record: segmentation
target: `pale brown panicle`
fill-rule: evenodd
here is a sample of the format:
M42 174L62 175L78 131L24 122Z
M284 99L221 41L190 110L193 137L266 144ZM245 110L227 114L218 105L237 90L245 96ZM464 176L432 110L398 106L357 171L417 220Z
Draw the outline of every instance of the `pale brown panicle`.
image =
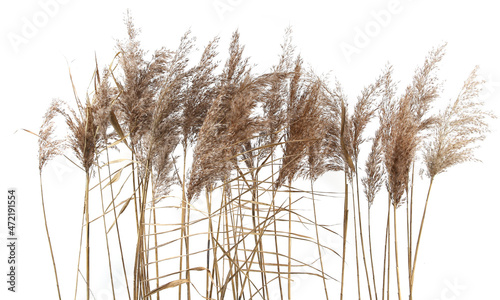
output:
M484 109L484 103L480 99L480 94L482 82L477 77L478 66L476 67L468 77L455 101L451 102L444 111L439 114L434 126L431 129L429 140L425 142L423 152L423 157L427 170L427 176L431 178L453 166L464 162L476 160L473 153L474 149L477 148L476 143L483 140L489 131L487 119L496 117L490 112Z
M55 127L54 119L60 110L62 103L59 99L54 99L45 114L43 118L43 122L40 128L38 136L38 148L39 170L41 171L48 161L49 161L56 156L61 154L63 150L63 141L61 140L54 139L54 135Z

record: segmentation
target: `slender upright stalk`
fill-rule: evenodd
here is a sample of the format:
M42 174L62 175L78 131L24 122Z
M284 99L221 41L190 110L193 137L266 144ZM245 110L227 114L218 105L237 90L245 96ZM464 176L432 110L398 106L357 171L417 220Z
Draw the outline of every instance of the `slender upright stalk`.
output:
M412 299L412 294L414 279L416 265L418 252L421 238L422 231L424 223L427 208L429 197L431 190L434 178L435 177L431 177L431 178L427 195L426 200L426 202L422 218L418 237L415 252L415 256L413 262L413 268L411 273L410 290L410 299Z
M411 288L411 283L410 285L411 280L412 260L412 217L413 199L413 195L414 173L414 162L412 165L412 173L411 177L410 186L411 193L408 197L407 196L408 200L406 204L407 214L407 232L408 254L408 271L409 281L408 279L409 288Z
M411 189L410 200L411 204L410 206L409 235L410 235L409 240L410 247L409 248L409 271L408 269L409 277L409 300L412 300L412 292L411 294L412 286L412 276L413 264L412 260L413 242L413 227L412 223L413 217L413 201L414 179L414 163L412 169Z
M125 263L122 246L120 233L119 226L118 216L116 212L115 198L114 195L113 186L114 185L110 184L110 190L112 201L113 207L113 211L116 225L116 229L120 253L122 263L122 267L124 272L124 277L126 285L127 292L129 297L129 300L131 300L130 290L128 282L127 274L126 270ZM109 178L111 178L111 172L108 147L106 147L107 164L108 174Z
M399 271L398 249L397 240L397 225L396 208L396 204L393 204L394 214L394 239L395 243L394 244L395 250L396 268L397 280L398 292L398 296L399 300L401 300L400 280Z
M157 224L155 199L153 197L152 205L153 215L154 229L154 233L155 253L155 268L157 280L156 279L156 283L157 289L160 285L158 276L159 277L160 276L159 269L159 265L158 260L159 262L158 248L157 229ZM157 300L160 300L160 292L156 293L157 296Z
M314 221L316 234L316 237L318 252L320 263L325 294L327 300L329 299L328 294L325 275L324 270L322 255L321 246L320 242L318 229L317 214L315 202L314 189L314 185L313 180L311 177L310 183L311 187L311 191L313 208Z
M344 173L345 177L344 206L343 227L343 244L342 265L341 285L340 300L343 300L344 274L345 274L345 266L346 244L347 237L348 221L348 188L347 177L347 173Z
M359 227L361 246L366 277L369 295L370 299L372 299L371 287L369 277L367 264L366 260L364 244L363 231L362 220L361 211L359 191L359 181L357 169L357 162L356 165L356 169L355 173L356 179L356 191L358 210L358 217Z
M376 286L375 273L373 261L372 247L371 236L371 208L369 202L368 204L368 232L369 242L370 260L371 264L373 281L374 287L374 292L376 300L378 299L377 289Z
M291 185L292 181L290 178L288 184L289 191L288 204L288 223L289 227L288 238L288 299L290 300L291 298L291 261L292 247L291 249L292 243L292 239L291 235L292 231L292 198Z
M186 279L190 280L189 265L189 256L188 252L189 244L189 239L188 235L189 227L189 210L190 208L187 202L185 186L186 180L186 167L187 151L186 147L183 147L183 167L182 190L181 218L181 238L179 266L179 279L183 278L182 277L183 259L183 248L185 244L186 250ZM188 283L187 287L188 299L191 299L190 286ZM182 291L182 284L179 287L179 299L181 299Z
M41 168L39 173L40 187L41 197L42 203L42 207L44 219L44 222L50 251L53 264L54 272L55 276L58 295L59 299L61 300L61 295L60 291L58 278L55 260L52 247L49 231L47 221L44 202L43 188L42 181L42 172Z
M77 298L78 285L80 270L81 256L83 241L83 237L85 222L86 204L84 201L84 205L82 213L81 225L81 229L79 247L77 268L75 284L75 289L74 300L78 299Z
M116 299L115 292L113 276L112 268L110 251L109 246L108 234L106 222L106 214L104 206L104 200L101 176L100 172L100 168L101 167L97 166L99 182L101 201L103 224L105 238L106 242L106 246L108 258L108 262L112 291L113 299Z
M89 209L89 187L90 175L88 169L86 172L85 195L84 204L85 202L85 206L86 228L86 278L87 292L86 296L87 300L91 299L90 298L90 232Z
M383 298L382 300L384 300L385 294L385 289L384 291L385 285L385 274L387 269L387 272L387 300L389 300L390 282L390 208L391 204L390 197L388 197L388 212L387 216L386 233L385 243L384 258L383 284L383 288L382 292ZM387 268L386 267L386 257L387 259Z
M360 286L359 269L359 265L358 244L358 238L357 240L358 233L357 235L356 208L355 197L353 185L352 183L351 186L352 197L353 213L354 229L355 245L356 261L357 279L358 295L358 299L361 299L361 290Z
M260 218L259 211L260 213L259 202L259 189L258 170L254 174L253 193L253 198L254 200L252 204L252 212L254 224L255 232L261 234L261 230L259 224L260 222ZM258 252L258 257L259 267L261 271L262 288L264 293L269 300L269 293L267 285L267 277L265 268L264 251L262 240L261 238L257 239L257 235L255 235Z
M275 243L276 265L277 266L278 280L280 292L280 296L281 300L283 300L283 293L281 277L280 264L279 256L278 239L277 229L276 218L276 210L275 212L276 207L275 205L276 191L274 188L271 193L272 193L271 208L273 212L273 217L272 215L273 221L274 237ZM275 181L274 178L274 146L271 150L271 181L273 185Z

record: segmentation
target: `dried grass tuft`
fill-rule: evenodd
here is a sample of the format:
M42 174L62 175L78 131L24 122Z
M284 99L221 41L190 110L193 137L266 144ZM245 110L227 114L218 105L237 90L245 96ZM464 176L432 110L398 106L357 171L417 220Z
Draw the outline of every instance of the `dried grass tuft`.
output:
M64 141L62 140L54 139L55 124L54 119L57 115L61 108L62 101L58 99L54 99L45 114L43 118L43 122L40 128L38 136L38 148L39 170L41 171L48 161L49 161L56 156L62 154L64 145Z
M423 159L427 168L427 175L431 178L445 171L452 166L469 161L474 161L478 160L474 156L474 149L477 148L477 142L484 140L489 130L487 119L495 117L491 112L485 110L484 105L479 96L483 82L477 78L477 66L471 73L465 82L456 100L448 105L448 106L442 113L438 115L435 126L432 127L430 139L424 146Z

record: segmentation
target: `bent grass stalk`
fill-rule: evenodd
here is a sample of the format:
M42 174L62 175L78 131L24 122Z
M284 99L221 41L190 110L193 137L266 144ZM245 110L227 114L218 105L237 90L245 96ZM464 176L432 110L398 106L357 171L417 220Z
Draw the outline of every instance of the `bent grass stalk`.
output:
M417 240L414 259L413 260L413 269L411 270L410 291L410 298L412 297L412 293L414 284L414 276L415 272L418 253L421 237L422 232L426 214L428 202L434 178L432 176L429 186L426 199L424 210L422 217L421 223Z
M48 227L47 223L47 219L45 209L44 196L43 192L42 175L42 169L40 169L39 173L40 189L42 206L44 221L47 238L51 255L54 271L58 295L59 299L61 300L61 296L58 277L56 265L54 256Z

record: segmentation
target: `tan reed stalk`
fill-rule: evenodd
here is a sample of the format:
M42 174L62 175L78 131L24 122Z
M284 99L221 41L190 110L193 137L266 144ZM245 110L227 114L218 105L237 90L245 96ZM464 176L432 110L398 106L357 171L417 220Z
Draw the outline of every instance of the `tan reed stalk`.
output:
M355 196L353 184L351 183L352 202L353 208L353 212L354 232L355 244L356 264L356 269L358 293L358 299L361 299L361 291L359 273L359 268L358 241L357 236L358 238L356 219L356 209Z
M216 284L219 286L215 286L216 291L217 299L221 299L221 295L219 292L219 287L221 284L223 278L221 277L219 264L219 260L217 257L217 251L220 247L220 245L217 241L219 240L219 237L221 230L220 230L222 214L219 212L218 214L217 229L215 237L214 238L213 233L214 233L213 228L209 231L211 232L214 251L213 268L213 272L215 275L217 280ZM210 293L210 297L212 297L213 285L211 287ZM210 205L214 202L210 201ZM224 298L222 294L222 299ZM224 250L223 248L220 249ZM211 223L210 226L212 226ZM223 270L222 273L224 273Z
M410 266L412 269L413 265L412 259L413 243L413 209L414 197L413 199L414 193L414 166L413 164L412 170L411 189L410 200L411 198L410 215Z
M81 231L80 236L79 250L78 257L77 268L75 284L75 289L74 300L78 299L77 298L78 282L80 271L81 251L83 243L83 236L85 221L85 204L84 202L84 207L82 211Z
M102 211L103 225L106 243L106 247L108 258L108 262L110 278L112 290L113 299L116 299L114 283L113 276L112 268L110 251L109 246L108 234L106 222L106 215L104 205L104 198L102 190L103 190L101 176L100 170L100 166L98 164L97 167L99 183L101 202Z
M384 300L385 296L385 290L386 284L385 286L386 270L387 270L387 297L389 300L390 280L390 208L391 202L389 197L388 199L388 211L386 229L385 243L384 250L384 254L383 275L382 300ZM386 267L386 259L387 261L387 269Z
M372 274L374 289L375 299L378 300L378 295L376 286L375 271L373 261L372 247L371 236L371 208L369 202L368 205L368 234L369 244L370 260L371 264Z
M361 220L362 219L360 202L359 197L360 199L359 192L359 178L357 168L357 161L355 164L356 169L355 170L354 175L356 179L356 194L357 198L358 214L359 227L360 237L361 246L366 278L367 282L368 290L370 299L372 299L372 295L370 282L369 277L368 270L365 253L364 242L363 233L362 228L363 228Z
M156 202L154 196L153 198L152 206L153 212L154 231L154 235L155 255L155 265L156 277L160 276L159 269L159 260L158 249L157 228L156 207ZM158 289L160 286L159 282L159 278L156 281L156 285ZM157 300L160 300L160 295L159 290L156 295L157 296Z
M397 223L396 210L396 206L397 205L393 204L394 212L394 247L395 251L396 269L397 280L398 292L398 296L399 300L401 300L400 278L399 273L399 265L398 254L397 235Z
M321 246L319 237L318 226L316 207L315 201L313 180L311 177L310 184L311 188L311 192L313 208L314 222L316 234L316 238L320 263L323 282L325 294L325 296L327 300L329 299L328 294L325 275L323 262L322 255Z
M476 143L485 139L486 135L489 131L489 126L486 119L496 118L491 112L485 110L484 103L479 99L483 82L477 78L477 74L478 66L469 75L457 97L456 100L452 101L442 113L438 115L429 141L424 144L424 159L427 169L426 175L430 178L430 182L418 237L415 252L411 274L410 287L410 297L412 297L412 292L414 285L414 277L419 247L432 184L436 175L446 171L450 167L464 162L476 160L473 151L476 147Z
M131 300L130 289L128 282L127 274L125 264L125 259L123 254L123 250L121 240L121 234L120 236L118 217L116 213L115 197L114 195L113 186L114 185L110 184L110 192L112 201L113 209L114 216L118 241L120 252L120 256L124 273L124 277L127 291L129 298L129 300ZM108 177L111 178L111 171L110 164L108 147L106 147L106 157L107 161Z
M291 263L292 247L291 249L292 243L292 236L291 238L292 230L292 199L291 186L292 182L291 177L288 182L288 189L289 193L288 198L288 209L287 207L288 213L288 265L288 299L290 300L291 298Z
M391 246L390 239L390 202L389 200L388 217L387 230L388 234L386 244L387 242L387 300L391 299L390 298L390 269L391 271L390 264L390 250Z
M230 203L230 216L231 226L230 224L234 246L234 261L238 262L239 261L238 250L239 252L238 245L239 245L238 240L238 220L235 216L235 210L237 215L238 213L237 211L234 207L234 199L231 199L229 203ZM240 293L240 288L242 292L244 287L240 287L240 283L242 285L241 273L237 271L237 267L236 265L234 266L235 270L236 274L237 274L235 282L235 289L236 293ZM233 185L232 187L233 182L232 181L228 183L231 194L232 196Z
M347 174L345 171L344 175L345 179L344 204L344 208L343 223L343 244L342 265L341 286L340 299L343 300L344 275L345 267L346 244L347 239L348 219L348 187L347 178Z
M45 229L53 266L59 300L61 300L61 296L57 271L56 264L51 241L47 220L44 197L42 177L42 171L47 162L57 155L61 154L62 148L62 141L53 139L53 135L55 130L54 119L60 107L60 100L53 100L49 108L43 118L43 122L37 135L30 131L26 130L25 131L33 134L38 137L38 149L39 171L39 180L41 200Z
M231 210L228 210L227 191L229 184L223 183L222 197L221 208L223 208L224 214L224 224L223 224L225 232L225 240L227 244L227 252L230 256L231 250L230 234L229 225L229 215L231 214ZM235 274L237 274L237 266L231 261L229 261L228 276L232 278L231 281L233 299L236 300L238 291L237 292L236 283L237 277L233 275L233 270L235 270ZM223 181L227 182L227 179ZM235 255L236 257L236 250ZM222 209L221 212L222 214ZM223 239L224 241L224 236Z
M185 240L186 230L186 208L187 204L185 184L186 180L186 158L187 154L186 152L187 150L184 146L183 151L183 174L182 183L181 214L181 236L180 243L179 266L179 280L182 279L183 259L183 248ZM179 299L181 299L182 293L182 285L179 286L178 295Z
M256 233L260 233L260 229L258 225L260 222L259 216L258 193L258 188L259 184L258 179L258 169L255 174L251 173L252 174L253 182L252 186L250 187L252 191L252 220L254 229ZM262 239L258 239L257 234L254 237L258 252L257 257L259 266L261 273L262 288L269 299L269 297L267 286L267 281L265 269L264 252L263 248Z
M241 197L242 195L240 183L240 179L238 176L237 180L238 192L237 200L238 198L237 206L239 210L240 222L240 229L242 236L244 233L244 227L243 223L244 219L243 212L243 205L241 202ZM242 243L243 245L245 262L249 260L246 249L247 249L245 239L242 239ZM241 298L243 294L246 281L246 277L241 286L241 290L239 298L240 296ZM252 285L248 283L248 290L250 295L252 295Z
M210 241L214 239L213 234L214 233L213 228L212 220L211 203L212 203L211 198L211 191L210 194L207 188L206 190L207 211L208 217L208 227L207 236L209 248L208 246L207 251L207 270L210 270L209 263L209 254L211 250L210 245ZM218 282L218 269L216 273L215 271L217 259L216 252L216 247L215 243L212 243L213 253L214 251L213 258L213 266L211 274L215 277L216 282ZM211 300L214 283L212 280L209 281L209 271L207 274L207 298ZM210 289L208 285L210 281Z
M275 203L276 189L271 190L271 198L272 196L271 203L271 208L273 212L273 223L274 237L275 245L276 263L277 269L278 283L280 291L280 296L281 300L283 300L283 289L282 285L281 276L280 263L279 256L278 237L277 233L276 214L275 216L276 208ZM271 186L274 186L275 180L274 174L275 176L274 169L274 146L271 150Z
M427 209L428 202L433 182L434 178L432 177L430 181L428 190L422 218L418 236L415 251L415 255L413 261L413 268L411 272L410 285L410 299L412 299L413 285L414 281L414 277L416 265L421 236L422 231L426 213Z
M48 242L52 260L56 282L56 283L58 294L59 299L61 300L61 295L59 286L59 282L58 278L56 265L54 256L48 227L47 223L47 219L45 209L42 180L42 172L41 168L39 174L40 190L42 203L42 207L44 220L45 228Z
M208 210L210 200L208 195L208 191L205 191L205 196L207 204L207 221L209 225L206 227L208 227L207 234L207 253L206 270L207 268L206 277L206 282L205 288L206 292L205 296L208 300L209 296L209 284L211 284L210 277L210 247L211 249L210 240L210 227L211 219L209 209Z
M136 157L133 149L135 148L133 142L131 144L132 153L131 151L132 171L132 183L134 202L136 221L137 234L139 234L139 228L140 224L139 219L138 200L140 203L140 195L138 196L135 194L138 193L140 189L139 178L136 179L136 166L135 168ZM136 184L136 180L138 184L137 183L137 187ZM138 185L139 188L137 188Z
M413 204L413 197L414 179L414 175L415 161L412 165L412 170L410 182L410 193L409 197L407 196L409 203L406 203L407 207L407 228L408 250L408 278L409 290L411 290L411 284L412 262L412 250L413 246L412 234L413 236L412 229ZM411 300L411 292L409 298Z
M84 204L85 202L86 234L86 282L87 292L86 296L87 300L91 299L90 298L90 233L89 210L89 186L90 176L88 170L86 173Z

